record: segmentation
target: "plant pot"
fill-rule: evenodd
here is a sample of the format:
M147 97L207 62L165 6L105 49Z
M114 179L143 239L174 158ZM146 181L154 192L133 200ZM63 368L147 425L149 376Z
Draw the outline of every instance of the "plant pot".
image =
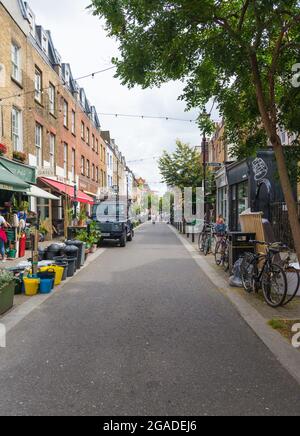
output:
M91 253L96 253L97 249L97 245L95 244L93 245L92 245L91 249Z
M2 315L13 307L14 296L15 290L15 281L13 281L3 286L0 290L0 315Z

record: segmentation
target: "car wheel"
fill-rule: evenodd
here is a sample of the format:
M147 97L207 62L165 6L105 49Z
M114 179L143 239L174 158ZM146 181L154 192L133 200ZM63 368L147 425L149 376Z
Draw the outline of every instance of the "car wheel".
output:
M126 247L127 241L127 234L125 231L124 233L120 240L120 246L122 247Z
M130 231L130 232L127 238L127 241L130 242L133 240L133 235L134 237L133 232L134 231Z

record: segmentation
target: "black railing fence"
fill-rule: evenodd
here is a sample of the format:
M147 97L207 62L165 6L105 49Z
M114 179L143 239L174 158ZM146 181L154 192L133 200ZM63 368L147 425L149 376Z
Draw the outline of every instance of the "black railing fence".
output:
M272 226L275 235L276 241L281 241L287 244L290 248L294 248L294 244L291 230L288 217L288 212L287 207L285 203L272 203L270 207L271 208ZM298 209L298 215L300 218L300 203L297 203Z

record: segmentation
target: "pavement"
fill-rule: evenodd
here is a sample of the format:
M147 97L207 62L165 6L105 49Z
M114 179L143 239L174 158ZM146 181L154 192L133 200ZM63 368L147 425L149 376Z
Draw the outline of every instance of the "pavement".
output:
M195 235L194 242L192 240L192 235L189 236L181 234L181 235L193 248L195 253L203 259L221 278L227 282L227 287L231 292L240 296L254 308L267 322L273 319L286 320L300 320L300 298L296 297L293 301L286 306L277 308L270 308L265 301L261 293L255 294L254 293L250 294L246 293L243 288L237 288L229 287L229 276L222 268L217 266L213 255L209 255L206 257L199 253L198 244L198 235Z
M110 246L71 281L26 316L8 333L7 348L0 349L0 415L81 415L119 416L270 415L300 415L300 386L245 321L236 308L199 267L173 231L165 224L145 224L137 231L134 241L125 248Z

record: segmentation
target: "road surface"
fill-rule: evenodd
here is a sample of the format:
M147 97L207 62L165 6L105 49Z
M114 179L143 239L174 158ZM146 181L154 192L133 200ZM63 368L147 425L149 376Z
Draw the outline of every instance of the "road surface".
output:
M173 232L164 224L144 225L137 233L135 240L125 248L109 246L103 255L85 269L59 293L49 299L14 328L8 335L8 347L0 350L0 415L160 415L263 415L300 414L300 388L243 320L232 305L214 286L196 264Z

